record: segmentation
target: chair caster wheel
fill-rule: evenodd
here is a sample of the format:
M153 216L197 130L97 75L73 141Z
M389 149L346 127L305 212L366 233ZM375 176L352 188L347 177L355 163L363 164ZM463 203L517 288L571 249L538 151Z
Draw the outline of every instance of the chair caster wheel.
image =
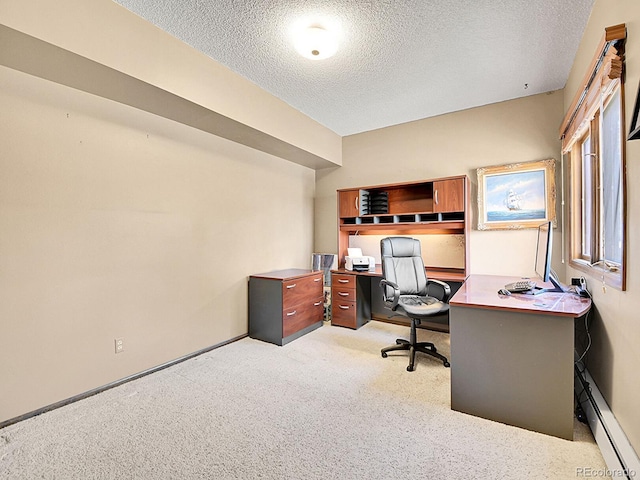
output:
M450 363L448 361L444 361L446 362L443 362L445 368L446 367L450 367Z
M407 370L408 372L412 372L414 370L411 366L407 366Z
M388 356L386 352L381 352L382 359L383 358L387 358L387 356Z
M396 344L399 345L403 343L402 340L403 339L396 339Z

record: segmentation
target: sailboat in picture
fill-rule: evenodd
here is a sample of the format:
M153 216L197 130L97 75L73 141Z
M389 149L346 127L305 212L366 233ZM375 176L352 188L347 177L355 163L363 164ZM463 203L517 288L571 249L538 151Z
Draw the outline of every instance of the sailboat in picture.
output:
M514 190L510 189L507 194L506 202L507 208L511 211L517 211L522 209L521 198L520 196L516 194Z

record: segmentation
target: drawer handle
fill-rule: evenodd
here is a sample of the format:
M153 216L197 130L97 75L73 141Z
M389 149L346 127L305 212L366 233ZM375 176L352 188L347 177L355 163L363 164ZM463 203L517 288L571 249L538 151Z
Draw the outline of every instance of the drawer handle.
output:
M321 278L317 278L313 280L315 281L313 282L318 282L322 280Z
M349 308L349 306L347 306L339 305L339 308L344 310L348 310Z
M339 297L340 296L344 296L343 297L349 296L349 293L345 292L338 292Z
M349 283L349 280L342 279L338 279L338 282L341 283Z
M314 303L314 306L318 306L322 304L322 302L318 302Z
M289 289L296 287L296 284L290 284L292 285L287 285L286 288Z
M287 316L292 316L296 314L296 310L292 311L294 312L287 313Z

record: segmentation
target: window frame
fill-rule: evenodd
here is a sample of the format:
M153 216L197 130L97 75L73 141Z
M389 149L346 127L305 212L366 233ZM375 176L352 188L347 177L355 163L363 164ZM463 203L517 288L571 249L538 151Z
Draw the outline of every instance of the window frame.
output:
M570 245L569 254L569 266L590 276L600 278L605 284L621 290L626 290L625 274L626 244L626 178L624 108L624 90L622 81L618 79L611 82L603 93L604 97L586 126L577 131L576 140L572 142L569 152L569 177L570 181L569 230ZM620 265L605 261L602 240L603 217L602 219L603 200L601 180L603 166L600 162L601 139L600 126L600 117L618 91L620 95L620 131L621 141L620 162L622 198L622 261ZM590 248L587 254L584 248L584 224L585 202L590 203L591 213ZM591 191L584 192L585 177L584 164L590 161L591 173ZM583 145L588 145L587 153L589 160L585 159Z
M626 30L624 24L608 28L585 78L583 84L566 115L561 128L563 151L568 157L569 216L568 221L569 266L590 276L601 279L602 283L621 290L626 290L627 211L626 206L626 150L623 67L623 53ZM600 162L601 136L601 116L617 92L619 92L620 138L620 187L622 191L621 217L622 259L620 264L604 261L604 254L602 229L604 222L603 213L602 176L603 166ZM591 207L590 249L584 251L585 209ZM585 164L591 167L591 183L589 191L584 190ZM590 159L584 158L585 150Z

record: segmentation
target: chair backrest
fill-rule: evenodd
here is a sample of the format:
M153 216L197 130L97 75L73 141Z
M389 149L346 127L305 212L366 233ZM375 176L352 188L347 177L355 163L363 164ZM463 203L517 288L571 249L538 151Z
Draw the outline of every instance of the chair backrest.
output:
M398 285L401 295L426 295L427 277L421 254L420 240L408 237L388 237L381 240L381 252L382 272L385 279ZM388 294L392 294L391 290Z

